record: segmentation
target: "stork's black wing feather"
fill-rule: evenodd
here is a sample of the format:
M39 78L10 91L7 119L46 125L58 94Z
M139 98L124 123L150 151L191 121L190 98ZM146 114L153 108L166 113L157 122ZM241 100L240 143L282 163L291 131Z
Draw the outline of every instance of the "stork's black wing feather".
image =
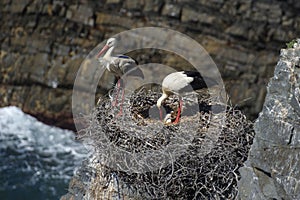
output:
M184 74L188 77L198 77L202 78L201 74L197 71L183 71L183 75Z
M134 60L135 64L138 65L137 59L136 61L135 59L125 55L120 54L120 55L115 56L115 57L127 59L131 59Z
M199 72L195 71L184 71L183 73L188 77L192 77L193 79L193 80L190 84L190 86L194 89L192 90L197 90L210 87L218 84L215 80L212 79L207 77L203 78L203 77Z
M120 58L131 59L129 56L123 55L117 55L116 57Z
M140 65L139 64L137 60L133 58L130 59L133 59L135 61L136 65Z

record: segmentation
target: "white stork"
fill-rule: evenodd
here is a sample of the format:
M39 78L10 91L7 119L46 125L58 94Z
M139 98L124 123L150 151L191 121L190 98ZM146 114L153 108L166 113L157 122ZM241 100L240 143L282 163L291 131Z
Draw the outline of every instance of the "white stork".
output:
M113 73L118 80L117 85L117 92L115 100L113 103L113 106L116 106L119 93L121 86L122 85L123 88L125 84L122 82L121 84L121 77L126 73L129 75L144 78L143 72L137 67L138 65L137 61L125 55L119 55L113 56L112 53L118 41L114 38L109 38L106 44L102 49L97 55L97 58L100 63L104 64L104 65L109 72ZM122 102L120 107L120 111L118 115L122 114L122 106L124 99L124 88L122 91ZM100 57L104 52L106 52L104 56Z
M182 98L180 94L187 92L201 89L206 88L209 86L217 85L217 82L210 78L206 78L204 79L199 72L191 71L178 71L180 72L175 72L168 75L163 79L162 86L162 92L163 92L162 96L158 99L157 104L158 109L159 107L160 113L160 117L162 120L162 114L161 105L163 101L173 94L178 95L179 99L179 106L176 118L174 122L176 125L179 121L182 110L182 105L183 103ZM170 116L165 116L168 118L170 118ZM169 119L168 119L169 122L171 120Z

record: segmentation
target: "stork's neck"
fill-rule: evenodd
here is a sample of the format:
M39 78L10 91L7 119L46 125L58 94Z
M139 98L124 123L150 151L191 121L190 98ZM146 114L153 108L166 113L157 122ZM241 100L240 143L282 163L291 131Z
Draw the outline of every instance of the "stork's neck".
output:
M103 57L103 58L107 59L111 57L112 51L113 51L115 47L113 46L109 48Z
M168 96L166 93L163 93L161 97L158 99L157 103L157 107L160 108L163 100L164 100L169 97Z

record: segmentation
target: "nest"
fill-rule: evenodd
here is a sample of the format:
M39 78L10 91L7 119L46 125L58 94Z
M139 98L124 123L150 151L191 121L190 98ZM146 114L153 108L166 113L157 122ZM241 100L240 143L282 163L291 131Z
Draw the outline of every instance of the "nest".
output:
M237 194L237 183L240 177L238 170L246 159L253 140L254 134L252 125L240 111L228 106L224 106L208 95L199 93L192 96L184 97L184 108L183 113L190 113L182 116L180 123L175 125L165 125L159 119L158 110L156 106L156 101L160 97L160 93L149 91L139 91L125 98L123 105L123 115L116 117L120 108L117 106L113 107L110 99L102 99L90 119L89 126L81 133L81 137L88 138L90 142L95 148L95 155L100 163L105 166L105 172L101 172L108 177L113 173L119 181L125 184L141 196L147 199L234 199ZM166 113L177 114L178 98L174 96L163 103ZM174 115L170 118L174 121Z

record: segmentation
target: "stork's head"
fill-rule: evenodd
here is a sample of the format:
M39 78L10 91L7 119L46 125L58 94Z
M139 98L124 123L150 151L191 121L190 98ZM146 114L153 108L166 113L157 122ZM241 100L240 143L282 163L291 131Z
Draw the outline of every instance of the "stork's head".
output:
M116 42L117 42L115 38L109 38L106 43L106 44L102 49L97 55L97 59L98 58L105 52L110 48L115 46Z
M116 40L115 38L109 38L107 41L106 45L109 47L115 46Z

